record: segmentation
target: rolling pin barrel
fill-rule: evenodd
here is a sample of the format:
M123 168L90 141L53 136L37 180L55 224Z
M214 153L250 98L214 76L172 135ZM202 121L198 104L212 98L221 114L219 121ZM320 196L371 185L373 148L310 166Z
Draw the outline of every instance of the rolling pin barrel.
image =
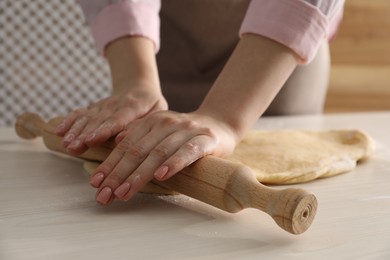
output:
M281 228L293 234L300 234L307 230L310 226L315 216L317 207L317 201L314 195L301 189L291 188L281 190L270 188L262 184L257 181L254 174L250 168L243 165L219 158L211 156L206 156L187 167L178 174L163 182L155 180L151 181L160 187L173 190L194 198L226 211L234 213L246 208L256 208L270 215ZM67 154L66 150L61 146L61 138L54 133L54 129L61 118L54 119L46 123L37 115L30 113L26 113L18 117L15 128L17 133L21 138L28 139L32 139L38 136L42 136L45 144L49 149L59 152ZM109 142L101 146L92 148L77 157L90 160L103 161L109 154L115 145Z
M270 188L258 182L252 170L246 166L216 157L208 156L201 159L184 169L178 174L163 182L153 181L156 184L165 188L174 190L214 206L228 212L234 213L242 210L246 208L256 208L270 215L281 228L293 234L300 234L307 230L310 226L316 214L317 204L316 196L302 189L290 188L281 190Z
M28 113L26 112L18 117L15 124L15 130L18 136L24 139L33 139L42 135L42 131L45 127L45 123L43 119L37 115L32 113Z

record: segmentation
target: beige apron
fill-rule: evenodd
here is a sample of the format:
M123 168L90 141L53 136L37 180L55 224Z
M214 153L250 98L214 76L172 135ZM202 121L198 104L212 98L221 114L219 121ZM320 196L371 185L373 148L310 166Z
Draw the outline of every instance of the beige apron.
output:
M250 0L162 0L162 5L160 13L161 21L161 48L157 56L157 60L163 92L168 101L170 109L182 112L193 111L198 107L231 54L239 39L238 34ZM320 79L322 82L319 87L313 86L313 76L300 76L298 80L309 79L310 87L294 82L294 89L289 91L279 102L280 97L277 97L267 112L271 114L300 113L310 113L322 111L322 107L327 85L327 72L324 77ZM301 108L295 109L291 103L301 103ZM313 106L306 106L308 98L312 100ZM286 105L288 111L279 109ZM293 96L299 95L299 97L295 102ZM324 65L319 70L324 71ZM280 95L286 90L286 85ZM314 94L307 94L314 90ZM316 75L311 69L311 74Z

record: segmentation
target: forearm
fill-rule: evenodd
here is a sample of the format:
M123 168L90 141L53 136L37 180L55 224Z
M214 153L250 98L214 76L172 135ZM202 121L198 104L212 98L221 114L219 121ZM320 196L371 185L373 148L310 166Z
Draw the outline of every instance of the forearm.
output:
M57 128L56 133L60 136L64 136L63 144L69 152L76 154L81 154L89 147L100 145L123 130L127 124L150 113L167 109L167 105L165 100L162 95L159 83L153 43L149 39L140 37L125 37L112 42L106 49L106 54L112 74L113 86L113 94L86 107L70 112L67 116Z
M216 81L202 104L197 112L210 115L230 126L240 139L244 133L245 133L264 112L292 72L298 63L298 59L290 49L276 42L262 36L247 34L242 37L231 57Z
M155 48L152 41L143 37L130 36L121 38L109 44L106 49L106 56L110 67L112 79L113 91L115 93L122 93L132 88L150 88L151 91L161 91L160 86L156 61L155 54Z

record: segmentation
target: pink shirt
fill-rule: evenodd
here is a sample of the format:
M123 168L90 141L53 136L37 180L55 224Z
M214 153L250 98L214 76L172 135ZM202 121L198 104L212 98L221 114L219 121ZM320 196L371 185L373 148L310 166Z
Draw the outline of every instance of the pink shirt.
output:
M252 0L242 23L239 35L250 33L258 34L274 40L292 49L300 59L300 63L308 63L313 59L322 41L333 36L341 19L343 10L344 0ZM78 0L91 27L98 50L103 53L107 44L121 37L129 35L135 35L147 37L153 41L157 52L160 46L159 26L160 26L159 12L161 5L160 0Z

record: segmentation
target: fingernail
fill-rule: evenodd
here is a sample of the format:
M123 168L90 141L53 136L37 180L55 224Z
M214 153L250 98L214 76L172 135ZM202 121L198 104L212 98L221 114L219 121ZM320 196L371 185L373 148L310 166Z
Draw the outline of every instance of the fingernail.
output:
M169 169L168 168L168 167L164 165L159 168L157 170L154 174L155 177L159 179L163 179L167 174Z
M105 176L102 172L98 172L98 173L94 175L91 179L89 183L94 187L99 187L102 182L103 181Z
M119 199L123 197L127 194L130 189L130 183L126 182L124 183L117 188L114 193L116 197L120 198Z
M70 145L66 148L70 149L68 148L72 149L76 149L80 146L81 142L79 139L76 139L76 140L69 144Z
M72 142L74 139L76 137L72 134L68 134L64 137L63 142L64 144L68 144Z
M106 204L110 199L112 195L112 191L110 187L106 187L102 189L99 193L96 198L97 202L101 203L102 204Z

